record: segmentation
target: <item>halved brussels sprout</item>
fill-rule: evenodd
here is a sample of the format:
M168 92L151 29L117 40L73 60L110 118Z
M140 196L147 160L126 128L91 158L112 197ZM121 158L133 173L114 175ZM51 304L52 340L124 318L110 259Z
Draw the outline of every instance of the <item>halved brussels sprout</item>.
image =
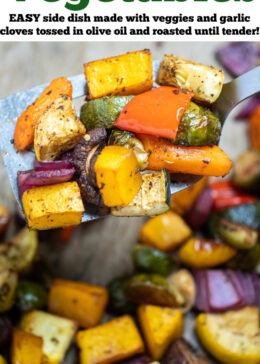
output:
M16 235L12 238L10 242L0 245L0 271L3 269L10 268L18 272L27 272L30 268L33 261L36 255L38 247L38 235L36 231L32 231L27 228L24 228Z
M191 102L185 110L178 128L177 135L174 144L178 145L193 146L197 146L214 145L218 144L219 139L221 134L221 123L217 116L215 115L208 109Z
M151 304L172 307L181 307L185 304L185 300L183 296L178 289L174 284L170 283L163 277L157 274L139 274L133 276L130 280L127 289L127 295L129 299L133 302L140 304Z
M0 312L4 312L10 310L12 307L14 303L15 298L15 294L18 281L18 277L16 272L10 269L7 269L0 272Z

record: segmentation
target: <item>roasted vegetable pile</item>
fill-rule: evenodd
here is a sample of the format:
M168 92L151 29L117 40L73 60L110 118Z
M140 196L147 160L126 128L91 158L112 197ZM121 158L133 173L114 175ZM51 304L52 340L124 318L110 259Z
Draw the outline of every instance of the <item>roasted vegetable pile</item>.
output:
M245 178L243 172L246 164L255 165L256 151L249 151L235 162L233 180L209 181L206 177L190 188L174 195L168 202L172 209L147 220L140 230L139 238L132 250L131 257L134 269L130 275L116 278L106 287L96 286L92 284L47 277L39 259L37 233L24 228L8 242L0 245L0 347L4 355L0 360L18 364L62 363L69 348L75 340L78 348L80 364L96 364L122 362L131 364L159 362L167 364L185 363L189 364L214 363L211 359L201 355L182 337L186 317L192 312L196 319L196 329L197 339L207 352L220 363L256 364L260 362L260 274L260 216L259 185L241 183ZM123 148L121 144L135 138L132 134L122 134L118 131L113 133L110 138L118 142L107 147L106 152L95 166L97 181L107 177L99 171L103 164L109 166L116 161L109 156L119 147L122 160L132 158L129 148ZM90 132L91 138L80 142L73 153L79 160L82 155L87 160L91 142L95 143L107 136L104 128ZM66 154L66 160L53 162L35 162L35 172L29 172L33 181L34 174L43 171L56 171L55 164L61 164L65 170L71 168L70 155ZM110 201L129 198L129 193L137 182L132 186L127 185L121 192L110 196ZM167 171L145 172L141 178L160 177L164 187ZM68 241L72 229L64 229L59 237ZM120 190L116 176L108 180L115 190ZM258 168L250 168L250 179L256 181ZM44 190L46 185L35 189L26 189L23 198L34 191ZM89 198L97 198L98 192L95 188ZM138 197L134 197L135 207L139 209ZM6 228L8 220L3 219L3 232ZM66 182L62 185L77 185L77 182ZM118 208L112 207L113 215L119 212ZM40 275L35 273L35 266L42 271ZM8 212L3 206L2 211L11 219ZM132 172L124 168L123 174L127 175ZM53 193L57 193L55 184L47 188L54 188ZM154 208L147 204L146 209ZM84 178L92 178L86 174ZM52 195L46 195L50 200Z
M17 120L14 137L14 146L18 152L24 152L33 146L37 158L33 170L18 172L18 185L29 227L33 229L48 229L80 224L83 212L94 204L97 213L104 215L110 213L115 216L150 216L162 214L170 209L170 182L176 173L192 174L206 176L223 176L229 173L232 162L218 146L222 126L220 120L210 109L221 93L224 75L222 71L168 54L163 58L156 80L153 79L153 65L150 50L144 50L86 63L84 67L87 85L87 101L81 108L80 117L76 113L72 100L72 86L69 80L61 77L54 80L39 97ZM155 81L160 87L153 88Z

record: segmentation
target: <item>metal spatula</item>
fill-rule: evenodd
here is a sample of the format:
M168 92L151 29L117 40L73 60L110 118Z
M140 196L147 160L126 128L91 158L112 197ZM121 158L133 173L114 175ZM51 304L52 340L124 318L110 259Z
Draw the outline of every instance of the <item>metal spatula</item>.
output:
M48 84L44 84L33 88L10 96L0 100L1 121L0 144L1 152L11 185L20 208L22 209L21 200L20 202L17 184L17 172L20 171L32 169L35 156L34 152L29 151L22 154L16 152L13 143L13 136L17 119L22 112L39 97ZM251 71L224 85L222 92L217 102L213 105L215 110L219 112L224 122L230 111L238 104L242 101L260 91L260 66ZM171 184L171 193L173 194L182 190L190 186L199 180L201 176L191 176L183 175ZM86 92L86 80L84 74L68 78L72 82L73 90L73 100L84 96ZM90 221L101 217L94 212L90 209L83 214L82 222ZM155 81L159 67L160 61L153 61L154 79Z

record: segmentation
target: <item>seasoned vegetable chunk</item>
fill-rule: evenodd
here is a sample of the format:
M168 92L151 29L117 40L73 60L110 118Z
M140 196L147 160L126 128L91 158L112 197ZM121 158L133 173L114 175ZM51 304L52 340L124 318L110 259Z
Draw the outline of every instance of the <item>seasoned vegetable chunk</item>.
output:
M72 85L68 78L60 77L53 80L50 84L43 92L38 99L23 112L18 119L16 125L14 136L14 141L15 147L17 151L23 151L31 146L33 143L35 126L36 126L39 120L52 104L56 100L65 95L70 98L72 98Z
M30 333L25 332L14 328L13 334L12 347L11 359L13 364L41 364L43 359L43 339Z
M19 281L16 293L16 300L15 304L18 309L23 312L29 311L35 309L44 309L47 305L47 292L45 288L40 284L35 282L23 280Z
M137 94L151 89L153 85L153 80L152 57L149 50L142 50L144 51L131 52L123 55L99 60L87 63L84 66L89 94L90 99L94 99L109 95L126 95Z
M208 109L191 102L184 112L180 123L178 129L176 137L173 143L177 145L194 146L203 146L215 144L219 144L218 143L221 133L221 123L219 119Z
M179 252L179 258L181 262L189 267L193 268L202 269L207 268L214 267L227 262L236 255L237 251L233 248L221 242L216 242L212 240L205 240L196 238L192 238L187 241L181 248Z
M149 350L151 354L153 360L159 360L163 355L167 349L170 343L176 339L181 336L182 331L183 319L182 314L180 311L165 307L161 307L150 305L141 305L138 310L138 316L143 333Z
M22 228L15 236L10 239L10 242L6 243L0 245L0 270L6 268L10 268L22 273L26 273L30 268L36 256L38 249L38 235L36 231L31 231L27 228Z
M223 71L197 63L172 55L165 55L160 65L160 68L157 77L157 82L161 85L165 85L176 86L194 93L194 98L201 101L212 103L217 100L222 90L224 79L224 75Z
M256 193L260 195L260 150L249 150L240 155L234 164L234 168L232 181L236 187L242 188L252 193Z
M205 176L224 176L228 174L232 166L232 162L223 150L216 145L212 146L192 147L177 146L166 140L153 136L141 134L137 134L142 142L146 151L149 152L149 161L148 168L152 170L160 170L164 167L172 173L184 173Z
M163 252L154 248L138 244L134 247L132 255L133 255L133 259L134 263L138 270L144 271L150 273L161 274L159 275L167 276L171 271L173 267L173 261L170 255Z
M66 96L63 96L54 102L50 107L43 115L40 119L35 129L34 138L34 146L36 157L39 161L53 161L62 153L73 148L78 143L80 139L85 133L85 128L77 116L76 111L73 106L71 99Z
M40 337L43 339L43 352L46 357L47 363L56 364L61 363L64 357L67 350L73 339L77 329L76 323L70 320L63 318L41 311L32 311L32 312L25 314L22 318L20 325L21 329L27 332Z
M83 202L82 202L78 185L75 181L54 185L35 188L27 191L23 194L23 204L29 227L32 229L47 229L77 225L81 223L82 214L84 210Z
M164 213L170 209L170 177L168 172L164 169L165 170L157 172L153 171L145 171L142 175L142 184L141 188L132 201L128 205L124 206L120 206L112 207L111 214L115 216L151 216L158 215Z
M250 228L245 225L239 224L234 223L226 219L219 218L216 222L215 228L221 239L235 248L240 249L250 249L254 247L257 243L258 239L258 235L259 235L257 231Z
M247 307L243 309L235 311L230 311L223 314L201 314L197 317L196 324L196 329L199 339L206 350L222 363L229 364L242 364L246 363L251 364L256 364L260 362L260 340L259 317L259 309L255 307Z
M127 295L129 299L133 302L141 304L151 304L172 307L182 307L185 302L184 298L177 288L172 282L168 282L165 278L157 274L137 274L132 277L129 282L127 289Z
M143 244L148 245L163 251L167 251L172 250L176 248L187 239L188 239L191 234L191 230L189 227L181 217L175 213L171 211L166 213L152 218L142 227L140 235L140 239Z
M77 322L82 327L88 328L97 325L103 316L108 299L108 294L105 288L87 284L85 283L68 281L57 279L52 283L49 295L48 304L48 308L50 312L63 317L69 318Z
M7 311L12 308L15 299L15 295L18 279L17 273L9 269L7 269L0 272L0 312L4 312Z
M81 108L80 119L86 128L87 131L91 130L97 127L104 127L107 129L112 128L113 124L116 120L123 109L126 105L134 96L104 96L106 97L99 98L95 100L91 100L84 104Z
M123 278L125 277L116 279L110 283L108 287L109 293L109 309L112 313L117 314L129 314L135 312L136 308L136 305L128 299L127 294L126 292L129 284L129 278Z
M148 165L148 154L144 149L144 147L141 141L135 137L134 133L129 132L127 131L123 131L115 129L112 132L109 139L109 144L114 145L120 145L128 149L132 150L135 154L138 162L138 166L141 170L145 170Z
M249 203L238 206L225 209L219 212L218 213L218 217L219 216L226 219L238 224L243 224L255 230L260 230L260 201L257 201L253 203Z
M142 185L142 178L140 172L137 172L138 164L136 157L133 151L120 146L107 146L102 151L98 157L94 167L98 186L101 191L105 205L109 207L128 204L132 201Z
M140 353L144 353L144 345L136 326L132 318L126 315L115 319L105 324L97 326L93 328L81 331L77 334L77 343L80 349L80 364L97 364L105 363L107 364L116 362Z
M185 306L184 306L179 310L182 312L188 312L193 306L195 301L196 291L196 287L195 282L193 276L189 270L185 269L181 269L176 272L172 273L168 278L168 281L173 283L177 288L183 296L185 300Z

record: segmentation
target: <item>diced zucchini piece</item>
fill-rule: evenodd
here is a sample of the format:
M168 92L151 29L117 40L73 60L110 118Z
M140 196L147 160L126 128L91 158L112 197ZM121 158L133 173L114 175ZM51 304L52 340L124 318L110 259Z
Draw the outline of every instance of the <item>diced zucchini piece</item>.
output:
M91 100L84 104L81 108L80 119L86 128L87 132L97 127L104 127L107 129L112 128L113 124L116 120L121 112L129 101L134 97L132 96L104 96L106 97L99 98L95 100Z
M26 191L22 196L24 210L27 218L28 224L31 229L47 229L77 225L81 224L82 215L84 208L80 193L79 185L75 182L69 182L58 184L34 188Z
M212 213L209 218L207 224L207 231L210 236L214 238L218 235L216 229L217 219L222 218L238 224L245 225L254 230L260 231L260 201L255 201L257 202L244 204L234 207L227 208L217 212Z
M238 249L249 249L253 248L256 244L258 240L258 232L250 228L245 225L234 223L226 219L219 218L217 222L216 230L222 240L223 240L227 243Z
M16 288L17 287L18 279L17 273L9 269L7 269L0 272L0 312L4 312L10 310L14 304Z
M47 359L47 362L53 364L59 364L63 359L67 350L69 347L75 335L77 329L77 325L74 321L63 318L41 311L33 311L24 315L23 316L20 325L21 329L27 332L40 337L43 339L43 352Z
M213 103L217 100L222 90L224 79L224 75L223 71L204 65L197 63L172 55L165 55L160 65L160 68L157 77L158 84L163 85L175 86L194 93L194 98L198 100Z
M161 171L147 171L142 174L142 184L141 188L131 203L126 206L116 206L111 209L111 214L115 216L152 216L162 214L170 209L170 177L168 172L164 169Z
M153 78L152 57L149 50L144 50L142 51L132 52L118 56L94 61L85 64L84 66L90 100L105 96L116 95L135 95L151 89L153 85Z
M260 194L260 150L251 150L244 153L235 161L234 166L232 181L236 186L244 189L250 191L248 192L256 193Z

